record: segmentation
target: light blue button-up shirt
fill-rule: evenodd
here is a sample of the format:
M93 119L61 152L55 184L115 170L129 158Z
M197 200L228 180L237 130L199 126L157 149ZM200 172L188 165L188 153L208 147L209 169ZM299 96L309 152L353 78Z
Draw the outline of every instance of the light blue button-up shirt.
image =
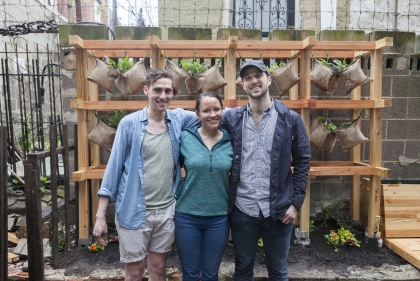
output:
M146 205L144 193L142 186L144 170L143 163L143 142L145 134L146 125L148 125L147 108L128 115L121 120L118 126L114 142L111 153L98 195L101 196L108 196L111 202L116 201L115 208L119 223L124 227L128 229L139 229L145 227L146 215ZM173 110L166 110L166 120L172 145L172 150L175 163L175 167L173 185L173 193L175 193L181 179L181 168L179 164L179 143L181 132L184 129L198 125L199 121L194 113L178 108Z

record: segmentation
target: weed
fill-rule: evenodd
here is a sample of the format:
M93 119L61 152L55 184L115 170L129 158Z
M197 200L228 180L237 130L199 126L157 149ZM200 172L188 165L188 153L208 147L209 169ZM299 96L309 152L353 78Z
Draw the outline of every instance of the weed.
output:
M108 121L108 125L111 127L117 128L118 125L122 118L127 115L126 111L124 110L120 110L118 111L114 110L114 115L109 118Z

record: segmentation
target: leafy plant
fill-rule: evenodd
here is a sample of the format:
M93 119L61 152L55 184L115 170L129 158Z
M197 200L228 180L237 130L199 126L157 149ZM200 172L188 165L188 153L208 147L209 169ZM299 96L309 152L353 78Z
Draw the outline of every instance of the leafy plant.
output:
M314 220L310 220L309 225L309 233L312 233L316 228L314 222Z
M58 251L61 252L65 251L66 246L66 242L65 238L64 238L60 239L60 240L58 244Z
M13 190L15 190L19 189L18 183L19 185L19 180L15 179L13 179L12 182L12 186Z
M183 58L180 62L181 66L182 69L192 75L201 73L205 71L206 69L205 65L196 61L193 60L195 59L187 60L183 60Z
M334 246L335 252L338 252L338 247L337 249L338 244L352 246L360 247L360 241L357 240L352 232L346 229L342 228L340 228L337 233L335 230L330 230L330 233L324 236L326 239L328 244L330 244Z
M98 252L99 250L104 251L105 249L105 247L96 242L92 242L90 246L88 246L88 249L93 252Z
M338 59L334 59L333 61L337 66L339 69L339 71L342 71L343 70L348 66L347 63L346 59L344 57L343 61L341 61Z
M41 176L40 179L41 186L40 189L41 193L41 197L43 197L44 196L46 192L46 187L52 182L45 176Z
M119 123L123 117L127 115L127 114L125 110L122 110L118 111L114 110L114 115L109 118L108 121L108 125L112 127L117 128Z
M323 117L321 116L317 116L318 121L322 122L325 126L325 127L331 131L334 131L338 128L335 125L330 122L327 121L323 122Z
M109 58L109 65L114 68L116 69L122 74L126 72L132 68L134 66L135 62L130 60L126 54L126 51L124 54L124 58L119 60L117 64L114 60L113 60Z
M272 72L277 69L282 67L286 64L282 61L279 63L275 62L270 65L270 67L268 67L268 71L271 72Z
M258 246L260 247L264 247L263 241L261 237L258 241Z

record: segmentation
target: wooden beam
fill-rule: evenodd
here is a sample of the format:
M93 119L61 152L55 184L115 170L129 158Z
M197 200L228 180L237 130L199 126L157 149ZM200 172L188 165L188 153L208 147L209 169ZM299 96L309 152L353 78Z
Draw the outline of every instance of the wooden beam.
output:
M379 51L379 49L382 50L393 46L393 37L387 37L380 39L376 41L375 42L376 46L375 46Z
M238 44L238 36L230 36L227 41L227 45L228 47L226 57L224 63L224 74L227 84L224 88L224 99L227 100L232 99L236 99L236 48Z
M312 48L312 50L335 51L372 51L376 49L376 42L374 41L317 41L316 45Z
M302 43L303 43L302 48L305 49L310 49L314 47L315 45L316 47L317 41L315 36L308 36L308 37L304 39Z
M145 50L95 50L94 52L97 57L100 58L104 57L105 55L109 57L110 58L120 58L124 57L124 54L130 58L144 58L148 53L150 56L151 50L152 49L149 49ZM92 52L94 50L88 50L88 53Z
M260 55L260 52L262 51L262 57L267 58L289 58L299 51L282 50L240 50L242 58L250 58L259 59ZM236 57L238 58L240 57L238 52L236 52Z
M282 50L301 50L303 49L303 45L302 41L265 41L245 40L239 40L238 43L237 50L241 51L241 52L245 50L259 50L257 51L263 50L267 51Z
M160 46L159 46L161 50L226 50L228 47L228 42L225 40L165 40L160 42Z
M351 50L343 51L339 50L333 51L335 50L312 50L312 53L315 58L326 58L328 51L328 55L329 59L336 59L350 58L354 57L355 52Z
M69 35L69 45L70 45L76 48L84 48L84 40L80 37L77 35Z
M371 108L383 108L392 106L392 99L385 99L383 100L316 100L315 105L311 108L316 109L326 109L339 110L350 109L348 110Z
M83 43L83 48L87 50L136 50L140 49L142 50L146 50L150 49L149 41L147 40L116 40L112 41L106 40L84 40Z

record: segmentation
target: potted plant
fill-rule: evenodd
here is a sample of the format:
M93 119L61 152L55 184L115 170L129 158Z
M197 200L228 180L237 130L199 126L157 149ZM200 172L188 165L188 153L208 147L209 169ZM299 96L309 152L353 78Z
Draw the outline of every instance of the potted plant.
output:
M96 64L93 69L91 73L87 76L88 81L95 83L100 86L104 88L108 91L112 93L113 93L113 86L115 83L115 79L120 75L118 71L113 67L109 65L109 61L108 57L104 56L103 59L100 59L95 57L96 61Z
M144 59L140 61L136 62L132 61L124 53L124 58L117 63L117 64L111 60L110 64L117 69L120 74L115 81L115 83L118 88L125 97L129 94L132 94L139 90L143 88L146 82L147 73L144 64ZM145 59L148 55L147 53Z
M94 129L89 133L88 137L89 141L93 142L106 150L110 152L114 141L117 127L120 121L127 114L123 109L119 111L114 111L114 116L110 117L107 124L100 118L95 114L97 119L97 123Z
M337 87L338 83L338 74L339 70L334 63L330 63L328 57L327 53L327 59L321 59L323 58L317 59L313 58L313 67L310 74L311 78L311 83L313 84L328 95L332 95Z
M297 83L301 80L294 71L292 65L292 61L293 57L286 62L282 62L278 63L276 62L272 64L268 68L271 77L274 82L277 86L279 90L279 95L282 96Z
M368 82L370 78L366 76L363 72L361 68L360 62L360 58L348 65L345 59L343 59L343 61L336 59L332 61L340 68L339 75L339 77L343 80L346 90L347 94L357 87L362 85Z
M322 121L322 117L321 120L317 118L312 118L312 116L311 115L310 130L310 143L319 149L322 150L324 142L329 134L330 134L330 131L325 125Z
M227 83L221 74L220 75L219 66L223 56L223 52L222 55L216 64L203 72L196 75L201 85L203 92L213 92L227 85Z
M367 140L368 140L363 134L360 130L358 126L358 121L361 117L360 114L359 117L350 122L344 123L336 130L336 133L342 144L342 150L348 150L357 145Z
M167 57L166 58L167 63L166 70L170 72L171 72L173 79L173 85L174 93L178 92L182 85L185 81L187 79L188 75L184 70L179 67L174 63Z
M328 118L328 113L326 113L326 117L327 115L325 122L323 120L322 116L317 116L318 121L319 121L324 124L324 125L329 131L328 135L327 136L322 145L323 149L325 149L329 154L333 149L337 139L337 135L335 131L337 128Z
M183 59L180 61L181 67L188 75L188 76L185 81L188 93L191 95L198 93L198 92L201 88L201 86L200 82L196 76L196 74L200 74L206 70L205 64L197 62L196 57L196 53L194 50L193 57L191 60L183 60Z

